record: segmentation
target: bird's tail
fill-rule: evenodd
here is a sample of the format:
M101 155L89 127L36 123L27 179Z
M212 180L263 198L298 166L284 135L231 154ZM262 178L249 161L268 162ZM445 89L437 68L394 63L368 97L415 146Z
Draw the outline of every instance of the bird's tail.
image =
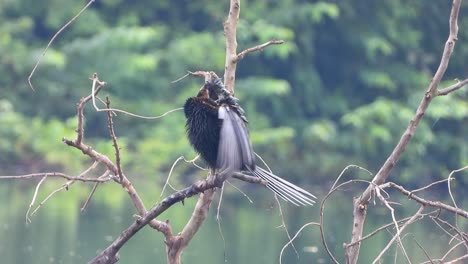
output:
M263 169L258 166L256 166L255 170L249 170L252 174L260 178L266 182L266 186L281 198L298 206L303 205L314 205L316 197L312 194L305 190L277 176Z

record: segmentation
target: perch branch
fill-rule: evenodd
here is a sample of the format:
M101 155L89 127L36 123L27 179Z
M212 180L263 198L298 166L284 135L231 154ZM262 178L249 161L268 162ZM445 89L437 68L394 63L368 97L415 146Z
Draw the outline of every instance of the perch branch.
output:
M167 197L148 211L142 216L136 220L125 230L121 233L113 243L95 257L89 264L110 264L118 261L118 252L123 245L142 228L159 215L176 203L200 193L216 187L220 187L219 182L217 182L215 177L212 176L205 180L199 181L188 187ZM202 202L206 202L205 198L201 198Z

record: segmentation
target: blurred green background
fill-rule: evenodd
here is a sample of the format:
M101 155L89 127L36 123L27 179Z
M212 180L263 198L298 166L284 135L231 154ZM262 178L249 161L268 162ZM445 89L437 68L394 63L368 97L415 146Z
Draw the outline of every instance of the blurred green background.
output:
M256 150L277 174L308 189L322 198L343 168L350 164L358 164L375 173L393 148L410 119L438 64L448 33L449 1L365 1L355 0L339 1L261 0L242 2L238 33L239 51L272 39L284 39L286 43L248 56L238 64L236 94L247 113L252 140ZM100 95L110 95L113 107L148 116L154 116L182 106L187 98L195 95L202 81L194 77L171 83L190 70L215 70L221 77L224 66L224 38L222 28L229 1L150 1L98 0L55 40L33 77L34 93L28 86L27 77L52 35L85 5L87 1L63 1L3 0L0 4L0 175L15 175L35 172L60 171L76 176L93 162L61 142L62 137L74 138L76 102L90 93L91 84L88 78L94 71L108 84ZM117 236L133 219L134 210L129 199L119 186L111 183L99 188L88 210L81 214L79 210L92 186L78 183L49 201L26 226L24 218L37 181L4 181L0 181L0 255L3 263L85 263ZM434 100L419 127L416 135L392 174L392 180L411 189L445 178L449 172L468 164L468 91L463 90ZM121 147L124 171L139 191L149 208L160 199L161 190L173 162L182 155L189 159L196 156L185 138L184 117L181 110L158 120L143 120L120 114L114 120ZM231 186L227 186L221 212L221 225L225 238L227 263L277 263L280 250L288 240L280 227L281 220L270 191L233 181L254 200L253 205ZM334 196L327 208L329 242L340 259L343 245L350 237L351 198L366 187L358 184ZM220 263L224 261L223 244L213 210L208 220L184 255L184 263ZM121 263L165 263L163 236L145 229L123 248ZM460 13L458 42L442 87L453 84L455 78L467 78L468 32L468 3L464 2ZM329 263L321 244L317 228L307 228L296 244L300 259L288 248L283 263ZM107 129L105 113L95 113L90 104L86 109L86 141L99 151L113 158L113 150ZM318 220L318 207L304 209L284 205L285 220L293 233L304 223ZM205 173L188 164L180 163L171 176L171 185L181 188L203 177ZM195 199L171 208L161 219L170 219L177 233L190 215ZM372 259L391 237L383 234L362 247L362 264ZM368 231L391 220L385 208L375 209L368 218ZM414 230L414 234L427 234L439 242L445 239L428 221ZM453 186L455 193L462 193L468 184L467 172L458 174ZM59 180L47 180L37 199L42 199L64 182ZM446 199L447 191L445 185L432 189L429 198ZM426 237L424 241L436 257L444 251ZM350 170L344 177L370 179L367 173ZM417 209L408 205L399 212L403 215L414 213ZM415 259L425 259L423 252L415 248ZM98 168L92 175L99 176L103 168ZM407 247L417 247L410 238ZM387 257L394 259L395 249Z

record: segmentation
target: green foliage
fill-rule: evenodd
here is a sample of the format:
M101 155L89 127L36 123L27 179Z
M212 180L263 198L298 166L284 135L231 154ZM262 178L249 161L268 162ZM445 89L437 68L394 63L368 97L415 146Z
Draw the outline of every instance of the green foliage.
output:
M275 39L282 39L286 42L249 55L239 63L236 93L247 112L252 139L258 151L278 174L287 173L289 178L310 183L334 179L345 165L356 163L373 170L378 168L395 145L412 116L438 63L447 32L447 19L450 5L442 0L426 5L424 0L375 2L357 1L250 1L243 3L238 32L239 50ZM215 70L221 77L224 66L224 39L222 28L227 6L225 2L190 1L183 4L176 1L137 1L106 0L97 2L59 36L48 50L32 80L37 92L31 91L25 80L52 35L80 9L83 3L74 1L38 1L22 0L0 2L0 163L3 173L17 171L12 164L21 167L21 171L33 172L36 167L53 169L60 168L75 172L89 165L89 159L60 142L62 137L73 138L76 126L75 105L80 98L89 94L91 86L88 77L96 71L108 84L100 95L110 95L113 107L148 116L154 116L182 106L187 97L194 96L203 82L195 78L187 78L171 84L188 70ZM468 105L466 89L450 96L435 99L396 169L400 181L415 184L445 177L448 172L468 162L467 133ZM122 150L122 163L128 175L153 181L162 184L175 159L182 155L189 159L196 156L185 137L183 112L179 111L157 120L140 120L119 113L115 118L116 131ZM114 158L112 143L108 134L106 113L94 111L90 105L86 109L86 140L97 150ZM464 43L468 31L460 30L459 42L446 79L465 78L465 58L468 53L468 44ZM196 171L189 166L179 165L176 179L181 183ZM460 16L460 28L467 28L468 20ZM119 198L102 198L110 203L120 203Z

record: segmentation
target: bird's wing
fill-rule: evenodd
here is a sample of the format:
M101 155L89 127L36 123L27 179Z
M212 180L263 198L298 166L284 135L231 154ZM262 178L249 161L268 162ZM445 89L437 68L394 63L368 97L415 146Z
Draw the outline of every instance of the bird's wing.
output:
M247 128L244 122L238 114L231 108L227 105L221 105L218 112L218 117L223 120L220 135L220 139L218 148L217 165L220 176L225 178L230 176L235 172L240 171L244 166L255 170L255 158L253 149L249 137Z

